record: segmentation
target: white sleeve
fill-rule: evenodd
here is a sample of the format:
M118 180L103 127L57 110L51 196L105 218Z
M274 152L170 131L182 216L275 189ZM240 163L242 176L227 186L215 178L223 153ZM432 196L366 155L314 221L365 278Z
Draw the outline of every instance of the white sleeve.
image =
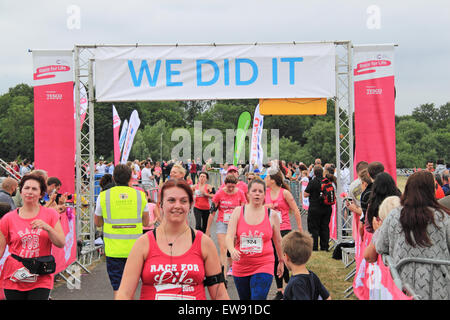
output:
M100 199L100 194L97 198L95 210L95 215L98 216L102 216L102 211Z

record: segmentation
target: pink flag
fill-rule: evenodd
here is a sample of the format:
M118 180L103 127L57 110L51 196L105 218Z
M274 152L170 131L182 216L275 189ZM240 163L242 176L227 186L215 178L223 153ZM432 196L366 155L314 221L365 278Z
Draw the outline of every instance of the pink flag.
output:
M66 192L73 193L75 188L75 172L74 159L75 151L73 89L73 75L72 68L73 54L71 50L57 51L33 51L34 85L34 152L35 168L47 170L48 176L56 176L61 180L62 184L60 191L62 193Z
M337 219L336 208L336 204L332 205L332 212L329 224L329 235L330 239L337 240Z
M379 161L384 165L385 169L393 178L396 182L396 151L395 128L395 104L394 71L393 61L394 59L394 45L354 45L354 79L355 125L355 164L363 160L368 162Z
M114 165L116 166L120 161L120 155L119 136L119 132L121 121L114 105L113 106L113 129L114 149Z

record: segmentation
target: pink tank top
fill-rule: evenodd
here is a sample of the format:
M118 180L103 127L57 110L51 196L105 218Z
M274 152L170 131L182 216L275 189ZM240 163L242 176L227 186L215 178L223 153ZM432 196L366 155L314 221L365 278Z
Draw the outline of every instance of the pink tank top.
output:
M197 184L195 187L194 197L195 201L195 207L201 210L208 210L210 209L210 205L209 200L207 196L199 196L197 195L200 189L198 188L201 187ZM205 194L209 193L208 192L207 187L205 184L202 192Z
M280 211L282 220L280 224L280 230L291 230L291 224L289 216L289 212L290 208L284 197L284 188L280 188L280 190L277 198L274 201L271 197L271 189L267 188L266 192L265 203L268 204L273 203L274 205L274 210Z
M265 215L263 220L260 224L254 225L247 224L244 217L244 207L243 205L237 226L235 248L240 251L241 256L239 261L233 261L232 265L233 275L240 277L252 275L258 273L267 273L273 275L274 271L274 256L272 242L272 238L273 232L268 213L268 209L265 209Z
M153 232L147 232L149 240L149 251L141 274L142 286L140 300L206 300L205 289L203 283L205 275L204 263L201 250L201 241L203 233L200 231L196 231L195 239L190 249L180 256L169 256L160 250L157 243Z

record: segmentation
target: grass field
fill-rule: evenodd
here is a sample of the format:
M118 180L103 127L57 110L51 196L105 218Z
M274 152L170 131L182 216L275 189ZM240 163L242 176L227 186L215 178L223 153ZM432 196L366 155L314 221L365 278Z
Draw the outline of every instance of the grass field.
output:
M315 273L320 279L329 292L333 300L357 300L356 296L353 293L349 298L345 298L346 293L343 292L353 283L353 278L347 281L344 280L347 274L355 267L354 263L346 269L342 260L337 260L332 258L332 251L327 252L323 251L314 251L307 265L307 268Z

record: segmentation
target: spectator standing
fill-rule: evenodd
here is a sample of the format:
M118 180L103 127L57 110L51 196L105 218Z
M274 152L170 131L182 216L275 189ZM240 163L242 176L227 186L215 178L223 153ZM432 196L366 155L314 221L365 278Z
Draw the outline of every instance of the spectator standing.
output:
M411 175L408 179L401 200L401 207L394 209L383 222L380 228L380 233L375 243L376 251L380 254L390 254L395 264L405 258L424 258L446 260L450 260L450 210L438 203L435 196L433 175L427 171L419 171ZM448 279L448 266L446 276L440 268L431 269L432 265L428 264L415 263L409 264L399 270L400 279L414 286L413 290L424 300L449 300ZM429 293L431 282L433 286L433 292ZM431 275L432 281L427 277L422 275Z
M313 239L313 251L317 251L319 248L319 237L320 239L320 250L328 251L329 233L329 223L332 211L331 205L324 204L321 194L321 186L323 178L323 169L319 164L314 167L314 177L308 184L305 190L304 195L309 198L308 219L307 217L308 230L311 234Z
M148 191L154 184L154 178L152 174L150 161L145 161L144 166L144 167L141 171L141 180L142 186L145 192L148 193Z
M12 210L16 209L16 206L14 202L13 198L16 194L18 185L18 183L15 179L8 177L3 180L3 181L1 186L3 190L0 190L0 202L4 202L9 204L11 208L10 210Z

